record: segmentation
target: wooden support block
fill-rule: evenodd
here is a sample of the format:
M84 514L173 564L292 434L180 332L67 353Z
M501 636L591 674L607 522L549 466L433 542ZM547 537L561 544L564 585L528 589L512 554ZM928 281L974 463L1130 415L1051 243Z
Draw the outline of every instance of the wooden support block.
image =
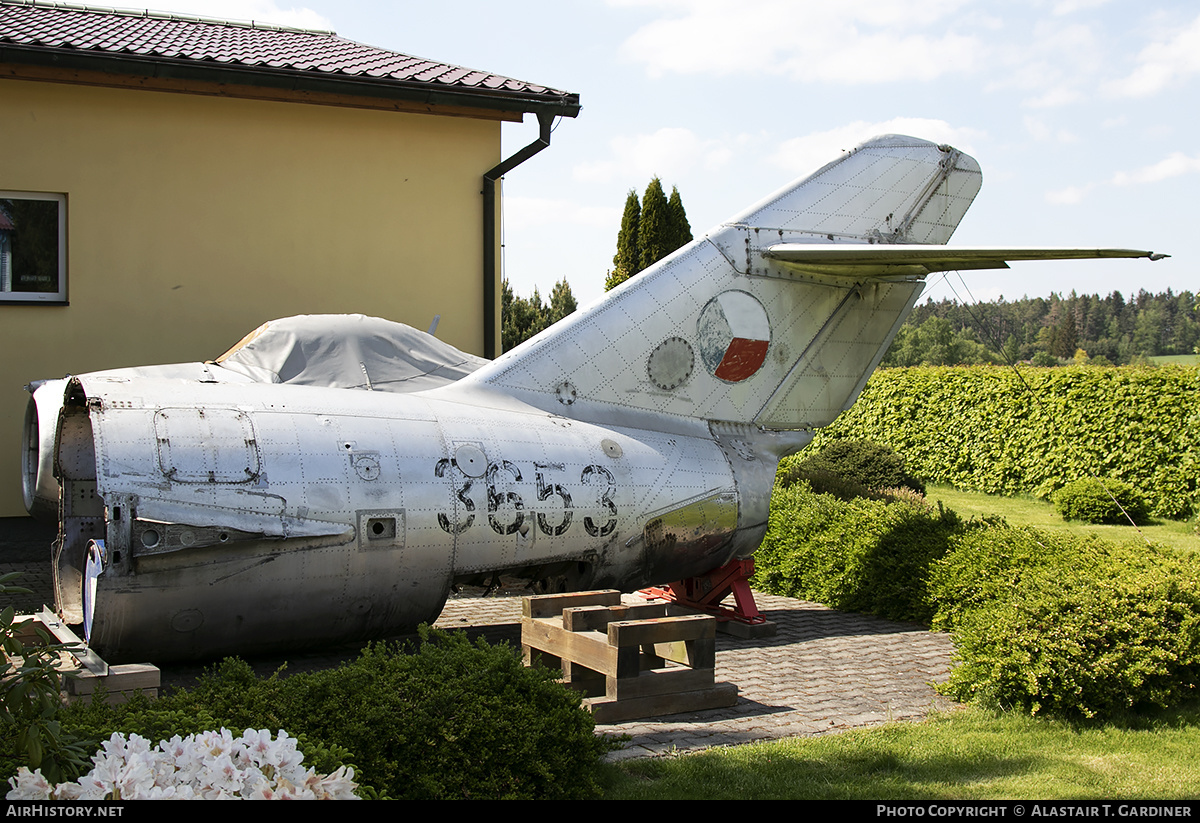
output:
M662 668L666 666L666 660L656 652L656 647L653 645L643 645L641 648L641 668L643 671Z
M715 638L715 619L708 616L698 615L691 616L667 617L633 621L613 622L608 625L608 641L615 646L672 643L680 640L709 639Z
M588 697L602 696L606 693L607 683L606 675L571 661L565 661L563 667L563 684Z
M530 667L536 665L540 665L546 668L555 669L563 669L563 663L560 657L533 647L523 642L522 647L523 666Z
M655 618L668 616L669 604L661 601L643 604L607 606L593 606L564 608L562 613L564 628L570 631L580 631L589 630L604 631L607 625L612 622Z
M560 664L565 685L582 692L598 723L620 722L627 719L679 713L733 705L737 699L737 687L732 684L714 684L716 620L708 615L680 614L676 606L663 602L623 605L615 590L526 598L523 606L522 647L527 664L537 659Z
M672 667L644 671L636 678L606 678L604 694L609 698L616 699L638 698L676 692L697 691L714 687L714 670L695 670L685 667Z
M566 632L556 619L532 619L527 617L522 619L522 643L532 648L556 655L565 661L569 660L605 674L616 674L617 660L617 649L609 644L605 636L597 632Z
M117 666L110 666L108 676L96 676L86 671L79 672L77 676L68 681L68 690L70 694L80 696L92 695L100 683L104 683L104 687L109 693L150 689L157 691L160 684L160 673L158 668L149 664L128 664Z
M588 606L611 606L620 604L620 592L616 590L600 590L596 591L535 596L524 598L522 606L524 617L534 618L557 617L566 608Z
M604 673L607 675L612 675L618 678L635 678L640 674L642 658L640 647L635 645L620 647L612 647L616 653L615 668Z
M670 661L695 668L715 668L715 637L695 640L653 644L652 648L653 654Z
M110 705L118 705L125 702L135 693L142 693L152 698L157 697L160 685L160 673L158 668L149 664L128 664L108 667L108 675L98 676L84 670L79 671L75 677L67 679L67 689L69 697L78 699L91 698L94 694L101 683L106 694L106 702Z
M662 716L732 706L737 703L737 685L729 683L720 683L709 689L628 699L614 700L607 697L586 699L584 703L592 712L597 724L612 724L640 718Z

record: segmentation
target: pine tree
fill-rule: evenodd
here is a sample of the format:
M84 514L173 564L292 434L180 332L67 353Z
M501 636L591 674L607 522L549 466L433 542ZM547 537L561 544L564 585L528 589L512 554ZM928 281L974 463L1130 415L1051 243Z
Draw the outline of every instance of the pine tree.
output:
M640 204L636 192L632 190L628 193L617 242L617 252L613 259L614 269L607 273L605 284L606 291L613 288L692 240L691 230L677 187L673 187L670 199L665 196L660 179L655 176L648 186Z
M577 303L565 278L555 285L551 293L547 316L548 325L552 325L575 311L577 307Z
M636 191L631 189L628 193L617 241L617 252L613 259L614 268L606 278L605 291L610 290L640 270L639 226L641 215L641 208Z
M531 298L527 299L515 296L508 282L506 278L502 282L502 350L507 351L546 328L549 324L547 320L547 312L536 286Z
M670 231L672 250L678 249L691 242L693 238L683 204L677 188L673 186L671 195L668 201L668 219Z
M641 217L639 228L640 262L638 271L644 270L666 256L672 251L667 197L664 192L659 177L654 177L643 194Z

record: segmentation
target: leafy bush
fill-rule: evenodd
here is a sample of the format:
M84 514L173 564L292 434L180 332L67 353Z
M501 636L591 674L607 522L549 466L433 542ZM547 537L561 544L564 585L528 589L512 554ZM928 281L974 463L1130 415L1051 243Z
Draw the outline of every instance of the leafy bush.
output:
M959 517L948 509L931 510L923 501L854 499L845 501L832 495L816 493L803 480L787 487L777 486L772 497L768 532L756 555L754 587L770 593L818 601L838 609L868 612L895 619L929 620L933 613L925 585L929 565L948 550L950 538L965 526Z
M17 622L13 606L9 605L0 612L0 641L5 657L0 663L0 769L5 775L12 774L22 765L34 770L40 769L51 780L75 779L88 764L87 746L72 734L63 730L58 717L61 706L64 675L60 670L60 652L70 647L56 642L45 629L29 620ZM11 595L30 591L10 583L21 573L15 572L0 576L0 594ZM32 631L38 640L28 643L21 639L27 631Z
M832 494L846 500L856 497L879 497L878 489L908 488L923 495L925 485L906 471L904 458L888 446L864 440L838 439L825 443L814 455L803 454L786 460L777 476L778 482L785 486L805 479L815 492Z
M1131 518L1137 524L1145 522L1148 510L1144 497L1129 484L1112 478L1101 480L1089 476L1064 485L1054 496L1054 507L1064 519L1103 524L1128 524Z
M952 631L958 662L943 690L958 700L1037 713L1082 717L1109 716L1148 706L1170 706L1195 696L1200 677L1200 567L1195 558L1166 550L1115 546L1097 540L1024 528L1003 527L966 534L932 571L929 590L938 607L934 625Z
M1159 548L1113 546L1096 538L1010 527L999 520L962 522L953 512L903 500L843 499L816 493L804 481L774 489L768 533L757 555L756 589L814 600L839 609L868 612L897 619L928 620L954 637L957 662L942 690L959 700L1032 713L1077 717L1109 717L1145 707L1177 705L1196 695L1200 679L1200 557Z
M853 438L888 444L904 455L908 469L928 481L995 494L1031 493L1047 499L1068 481L1095 471L1121 478L1145 493L1154 516L1184 519L1200 507L1200 368L1178 366L1156 367L1026 369L1019 376L1009 369L978 366L885 369L875 372L855 405L819 434L810 449L834 439Z
M578 798L599 795L597 778L601 755L614 744L594 734L594 720L580 705L580 697L556 682L556 673L542 668L526 668L511 648L470 642L464 635L423 630L420 645L409 653L385 642L367 647L356 661L325 671L259 679L245 662L230 658L202 678L194 689L174 694L151 704L140 700L117 710L94 705L69 712L80 730L101 739L116 730L135 732L152 740L194 732L196 726L283 729L298 738L307 763L321 773L351 764L366 791L404 799L479 798Z

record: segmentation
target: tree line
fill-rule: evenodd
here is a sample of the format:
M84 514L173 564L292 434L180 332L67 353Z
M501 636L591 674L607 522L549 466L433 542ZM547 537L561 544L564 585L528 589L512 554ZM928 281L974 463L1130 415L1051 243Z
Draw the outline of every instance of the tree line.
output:
M961 365L1029 361L1036 365L1056 365L1071 362L1124 365L1156 356L1198 354L1200 323L1196 294L1169 290L1156 295L1142 290L1127 300L1118 290L1105 296L1074 293L1008 301L1001 297L991 302L966 305L947 299L917 305L882 360L882 366Z

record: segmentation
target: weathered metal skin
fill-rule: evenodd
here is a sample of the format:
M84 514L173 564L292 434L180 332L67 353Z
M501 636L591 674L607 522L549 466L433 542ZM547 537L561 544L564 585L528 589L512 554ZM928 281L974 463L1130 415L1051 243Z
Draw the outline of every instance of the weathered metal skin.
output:
M43 384L35 390L25 428L24 483L31 512L57 509L60 529L54 560L57 609L68 622L90 625L89 643L111 661L213 656L383 636L435 619L454 583L484 583L499 573L521 576L554 591L607 586L627 590L699 575L753 553L763 539L776 466L852 404L920 293L924 274L948 268L1004 267L1004 259L1155 255L1129 250L947 249L944 245L978 191L981 179L976 161L949 147L895 135L877 138L749 209L490 364L378 319L329 317L278 321L289 340L315 327L359 335L354 345L323 332L301 348L335 353L289 377L290 349L272 349L268 324L217 361L101 372ZM397 368L401 353L419 348L421 356Z
M739 532L738 485L728 458L703 429L668 434L587 424L531 408L496 410L489 414L420 396L388 396L293 386L282 404L277 387L186 383L158 386L76 378L69 388L59 454L65 501L98 501L65 510L58 597L60 608L81 619L80 572L87 541L103 535L107 556L105 573L98 579L90 642L110 658L202 656L237 648L252 651L293 644L298 636L317 642L395 633L436 618L455 579L485 578L500 570L581 587L631 587L700 573L758 546L761 522ZM770 474L764 471L755 495L769 494ZM170 408L143 399L170 396Z

